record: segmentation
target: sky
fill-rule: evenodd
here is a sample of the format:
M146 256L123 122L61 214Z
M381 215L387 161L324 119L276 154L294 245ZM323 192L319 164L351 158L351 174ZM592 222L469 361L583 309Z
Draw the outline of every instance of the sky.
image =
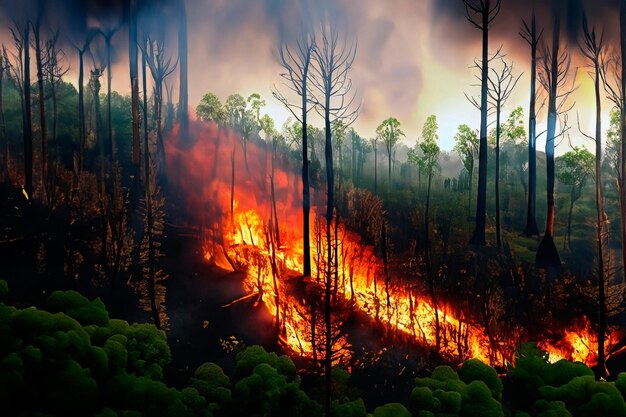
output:
M350 74L361 108L354 127L362 137L372 138L379 123L391 116L398 118L406 135L404 143L412 147L420 135L422 125L430 114L436 115L439 126L440 145L447 150L452 149L457 126L464 123L478 129L480 113L467 100L463 94L478 95L472 60L481 55L481 33L467 21L462 0L186 0L189 37L189 102L194 108L206 92L215 92L224 102L229 94L240 93L245 97L254 92L259 92L268 104L260 113L269 114L280 127L290 114L271 94L273 88L282 89L277 51L280 44L293 42L304 22L316 22L328 17L348 39L358 43L357 55ZM46 0L46 27L60 27L70 70L69 75L75 83L77 66L72 44L80 41L88 27L120 27L114 38L113 89L125 94L130 91L127 54L128 40L122 1ZM582 11L586 10L592 23L605 32L608 45L617 36L619 2L615 0L560 0L563 20L563 38L572 56L572 76L578 88L571 98L576 104L570 116L570 137L557 146L557 154L566 151L570 142L593 148L593 144L581 138L576 125L577 114L583 128L591 132L594 121L593 84L585 69L577 44L580 31ZM516 106L529 107L529 47L520 37L521 18L529 18L533 7L537 10L539 26L545 28L544 41L551 38L550 2L546 0L526 1L503 0L501 13L491 25L490 52L500 48L513 63L515 74L523 73L515 91L503 111L504 118ZM143 24L154 34L167 40L170 53L176 54L176 27L175 14L178 0L142 0ZM24 0L19 7L13 1L0 0L5 23L32 13L34 0ZM101 42L95 42L93 63L103 56ZM608 122L609 101L604 101L604 127ZM545 118L544 110L539 116L540 125ZM178 89L176 77L169 82Z

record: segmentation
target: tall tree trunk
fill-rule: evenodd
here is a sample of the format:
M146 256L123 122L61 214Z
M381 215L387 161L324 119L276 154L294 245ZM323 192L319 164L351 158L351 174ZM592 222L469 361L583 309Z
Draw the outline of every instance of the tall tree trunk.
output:
M139 184L140 150L140 127L139 104L138 57L137 15L136 4L136 0L129 0L129 68L131 88L131 111L132 133L132 152L133 174L135 178L135 183Z
M433 307L435 318L435 345L436 353L440 351L441 344L440 327L440 322L438 308L438 304L433 273L432 269L430 253L429 212L431 188L432 176L432 169L430 169L428 175L427 195L424 219L424 228L425 226L424 234L426 271L427 273L428 285Z
M107 73L107 140L105 149L107 158L109 163L109 168L111 171L109 175L113 176L112 171L114 162L113 151L112 124L111 97L112 85L111 50L111 40L112 34L108 34L105 38L106 44ZM114 197L113 200L117 200Z
M146 63L145 54L142 54L143 99L144 109L143 115L144 127L144 176L145 186L144 186L146 202L146 232L148 235L148 293L150 301L152 316L155 325L159 330L161 327L159 309L156 299L156 251L153 232L152 190L150 190L151 179L150 172L151 171L150 162L149 141L147 112L148 108L147 98Z
M79 172L83 171L84 165L84 156L86 132L86 128L84 106L84 55L85 49L79 51L79 67L78 90L78 101L79 123Z
M40 39L41 17L42 10L39 10L40 15L37 17L37 21L33 27L33 31L35 46L38 91L39 99L40 137L41 135L41 148L42 154L41 179L44 191L48 204L50 204L50 193L48 181L48 153L47 130L47 126L45 112L45 98L44 83L43 68L41 44Z
M488 54L488 35L490 0L484 0L483 4L484 10L482 14L482 53L481 76L481 120L480 127L478 187L476 211L475 228L469 243L485 246L486 208L487 170L488 157L487 134L488 92L487 90L489 61Z
M307 112L308 99L307 80L308 75L309 61L307 61L303 68L302 91L302 157L303 161L302 168L303 198L303 249L304 251L303 274L306 278L311 276L310 241L310 195L309 172L308 145Z
M334 206L334 182L330 114L330 99L331 93L327 87L326 91L325 108L325 157L327 180L327 197L326 220L327 258L327 266L325 284L325 309L324 313L325 325L325 415L330 416L332 392L332 355L331 304L332 268L333 261L332 256L332 226Z
M180 74L179 87L179 97L178 118L180 126L180 136L187 139L189 126L188 101L188 58L187 23L186 9L185 0L180 0L178 20L178 43L179 65Z
M497 248L501 250L501 246L500 201L500 142L501 128L500 124L501 108L498 102L496 112L496 147L495 151L496 155L495 168L495 207L496 213L495 217L496 225L496 236Z
M604 224L604 212L601 170L602 162L602 133L601 118L600 63L597 56L594 63L595 77L595 81L594 85L595 89L596 117L595 142L595 184L597 224L596 231L598 258L597 262L598 274L598 302L599 306L598 331L598 366L601 376L606 376L605 357L606 311L605 279L604 262L604 243L605 239ZM621 22L625 18L624 14L624 9L622 9ZM622 8L624 7L624 2L622 2Z
M621 131L622 153L620 163L621 178L620 201L620 217L622 221L622 226L621 230L622 238L622 266L623 282L626 282L626 0L620 1L620 19L619 23L620 33L620 46L622 57L621 91L622 103L621 113L620 117Z
M33 188L33 148L32 125L31 100L30 67L30 23L26 22L23 35L23 87L23 134L24 156L25 180L25 189L30 198L32 198Z
M4 110L3 89L4 74L5 68L4 66L5 64L4 60L0 60L0 142L2 149L3 154L2 165L2 174L4 177L4 181L8 180L9 170L8 172L9 156L9 148L8 141L6 135L6 130Z
M536 220L536 87L537 47L538 41L536 29L536 21L534 11L533 12L531 22L530 44L531 46L531 67L530 90L529 120L528 157L528 184L526 225L523 234L527 236L534 236L539 235L539 231Z
M547 270L548 276L551 280L560 270L560 258L556 247L553 240L555 208L554 188L555 186L555 163L554 158L557 117L557 106L556 106L559 71L560 19L560 9L555 1L554 8L553 42L552 43L550 76L551 80L548 101L548 109L547 132L545 149L547 170L547 212L545 233L536 253L536 266Z

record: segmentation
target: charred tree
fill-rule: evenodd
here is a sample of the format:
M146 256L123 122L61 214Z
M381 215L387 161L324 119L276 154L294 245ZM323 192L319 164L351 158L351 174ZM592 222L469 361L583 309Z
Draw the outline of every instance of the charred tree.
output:
M165 147L163 137L162 115L163 99L163 90L164 80L175 71L178 62L172 63L171 57L165 57L165 45L163 41L154 41L148 38L146 44L146 50L142 49L143 56L144 55L154 83L154 108L156 124L156 148L158 164L158 175L159 183L164 184L167 178L165 162Z
M178 17L178 53L180 66L179 85L178 120L180 126L180 136L187 139L189 129L188 98L188 45L187 18L185 0L179 0Z
M137 10L137 0L129 0L129 67L131 90L131 110L132 132L132 153L133 175L137 184L139 181L140 157L141 156L140 147L140 126L139 103L139 90L138 57Z
M89 50L89 46L91 42L91 37L89 34L81 46L74 45L79 57L78 91L78 105L79 127L79 153L78 168L79 172L83 170L86 135L86 126L84 102L84 55Z
M501 112L502 108L506 103L520 78L521 74L516 77L513 74L513 65L508 63L501 57L502 67L498 70L491 68L491 72L488 78L488 93L491 103L496 113L496 128L495 169L495 207L496 213L495 217L496 227L496 240L498 249L501 249L501 228L500 205L500 160Z
M528 165L528 180L527 211L526 224L523 233L526 236L539 236L539 231L536 220L536 114L536 91L537 69L537 51L539 43L543 33L543 29L537 33L535 14L533 9L530 26L522 19L524 28L520 35L529 45L531 50L530 100L529 109Z
M489 54L488 48L489 32L489 26L498 15L501 7L501 0L462 0L466 8L467 19L478 29L482 32L482 62L480 66L481 70L481 83L480 106L481 115L480 132L478 175L477 207L476 210L475 228L471 238L470 243L482 246L486 245L485 238L486 215L487 169L488 156L487 133L488 96Z
M59 37L59 31L57 30L46 43L46 48L44 66L45 80L48 84L50 89L50 95L52 102L52 142L55 149L58 149L57 135L58 127L58 89L59 85L62 81L62 77L68 72L69 68L63 66L64 55L63 50L59 49L57 45Z
M37 76L38 96L39 118L41 146L41 178L43 189L48 205L51 205L50 196L51 192L49 183L48 168L48 149L47 126L45 106L45 101L43 61L43 56L41 36L41 23L43 16L43 1L38 1L38 10L36 19L32 26L35 53Z
M351 92L352 82L349 76L356 54L356 43L350 43L344 38L340 39L339 32L335 26L327 22L321 25L320 45L313 50L313 61L311 82L317 94L315 102L319 104L316 108L319 115L324 118L325 134L325 157L327 189L326 223L327 259L324 288L325 357L324 362L325 384L325 396L324 403L325 415L330 416L331 410L332 388L332 301L331 297L332 289L333 263L337 267L337 259L333 259L332 240L332 225L334 218L335 199L331 121L342 120L347 127L355 120L359 110L350 110L356 96Z
M104 31L100 31L105 41L106 51L107 86L107 138L105 146L105 154L109 164L109 166L112 170L114 163L114 150L113 141L112 118L111 102L112 82L111 41L113 37L119 29L119 25L118 27Z
M300 98L300 104L290 103L283 94L276 90L272 94L286 106L302 126L302 171L301 175L303 187L303 201L302 205L303 219L303 274L306 278L311 276L310 214L310 192L308 146L308 124L307 120L309 108L309 87L308 82L309 72L312 56L316 43L314 33L303 31L296 43L295 48L290 48L287 44L282 44L279 49L280 64L285 71L280 75L285 79L287 88L292 92L296 93Z
M18 38L14 36L16 43L21 42L21 54L22 83L23 97L22 101L23 113L23 135L24 155L25 177L25 189L30 198L32 198L33 188L33 146L32 123L31 100L30 69L30 23L27 22Z
M571 108L565 108L566 102L572 90L567 88L568 77L571 61L566 51L560 51L560 22L561 4L560 0L553 0L553 35L551 48L545 46L542 55L542 67L539 76L540 82L548 94L548 114L546 143L545 147L547 171L547 208L545 232L537 251L536 258L536 266L546 270L549 279L554 279L561 269L561 263L557 248L553 240L555 208L554 190L555 186L555 140L567 130L567 113ZM561 118L561 131L557 134L557 125Z
M3 91L4 85L4 80L7 75L10 77L10 73L11 67L6 48L3 44L2 46L2 50L0 54L0 146L2 150L2 159L0 159L0 164L2 164L2 170L1 174L5 180L8 179L9 171L8 172L9 156L9 145L6 133L6 129L4 109Z

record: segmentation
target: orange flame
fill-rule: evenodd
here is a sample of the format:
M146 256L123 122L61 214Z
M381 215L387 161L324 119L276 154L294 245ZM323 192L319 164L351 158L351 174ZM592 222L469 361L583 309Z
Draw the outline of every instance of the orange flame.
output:
M192 123L193 135L199 138L190 148L171 142L168 151L168 169L174 168L185 173L185 180L179 179L187 202L206 234L205 257L224 268L246 271L243 288L248 294L257 296L277 321L281 343L296 355L311 357L314 353L311 335L313 328L307 298L307 288L317 288L322 292L325 274L327 242L321 237L315 238L315 230L325 226L324 220L311 210L312 278L300 278L303 262L301 184L296 165L291 169L277 169L272 175L269 149L248 142L245 158L239 139L233 133L208 124ZM407 280L394 279L393 283L385 282L381 261L376 257L373 247L363 244L359 236L339 224L336 231L336 259L332 260L335 270L334 296L337 303L348 306L367 315L374 322L381 323L396 334L427 346L435 346L435 309L430 299L411 286ZM514 346L491 343L482 327L446 303L438 301L438 311L442 340L441 353L452 359L478 358L488 363L496 360L502 364L513 359ZM594 364L597 345L589 322L585 317L582 324L565 330L561 341L540 343L540 347L548 350L552 359L564 358ZM333 340L333 350L340 352L337 361L350 355L345 340ZM272 204L269 189L273 177L279 230L275 233ZM234 193L231 213L231 193L234 189Z

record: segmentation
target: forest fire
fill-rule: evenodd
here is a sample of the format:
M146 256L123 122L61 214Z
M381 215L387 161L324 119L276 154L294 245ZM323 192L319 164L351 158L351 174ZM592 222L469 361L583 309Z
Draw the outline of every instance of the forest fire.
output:
M205 238L205 257L223 268L244 272L245 299L256 299L257 305L261 302L274 318L276 334L284 347L296 355L317 358L323 332L316 328L322 326L321 319L312 317L312 306L321 302L327 261L326 254L325 221L317 214L315 204L311 213L312 277L301 277L303 258L301 202L298 197L301 186L297 174L284 167L272 169L271 150L248 143L245 157L238 137L213 125L193 124L199 139L192 148L185 150L188 182L199 188L193 189L181 185L187 200L204 226ZM388 279L382 262L371 245L363 244L360 237L340 223L332 225L333 235L331 242L334 266L333 290L334 304L337 311L353 309L367 316L373 325L381 325L394 336L432 347L436 344L436 316L431 297L410 283L409 277ZM503 365L513 360L515 344L491 341L480 322L439 300L437 309L441 342L440 353L454 362L476 357L488 363ZM540 340L538 345L549 352L551 360L566 359L582 361L589 365L595 364L597 344L591 324L584 316L580 324L563 330L561 340ZM338 335L333 344L335 362L349 359L351 351L344 335ZM176 167L183 163L183 153L174 146L169 146L168 165ZM276 198L273 204L270 194L273 179ZM614 338L608 338L607 347L615 343Z

